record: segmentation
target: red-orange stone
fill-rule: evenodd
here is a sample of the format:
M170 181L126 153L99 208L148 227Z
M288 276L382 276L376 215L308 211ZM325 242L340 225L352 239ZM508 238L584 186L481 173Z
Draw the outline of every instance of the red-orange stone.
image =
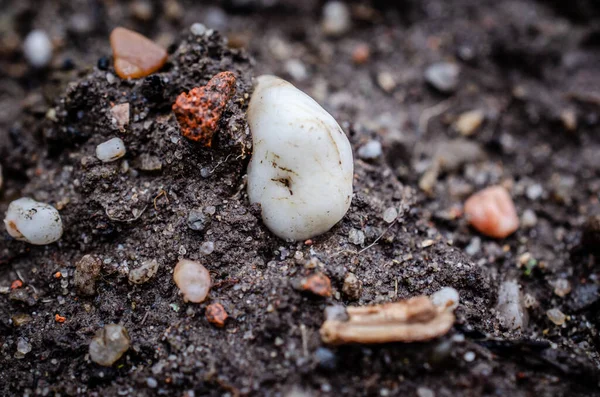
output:
M135 79L147 76L161 69L167 60L167 53L163 48L144 36L136 32L121 27L117 27L111 32L110 41L113 53L115 71L119 77L124 79L131 78Z
M212 138L218 127L218 123L227 104L231 98L235 93L235 86L236 80L235 75L231 72L226 71L219 73L211 78L209 82L203 87L198 87L194 88L187 93L181 93L172 108L184 136L191 140L197 141L209 148L212 144Z
M312 294L324 297L330 297L332 294L331 280L327 276L321 273L316 273L304 279L301 285L301 289L304 291L312 293Z
M493 238L504 238L515 232L519 226L519 221L513 201L508 192L504 187L498 186L492 186L474 194L466 202L464 208L464 212L468 220L473 227L483 234Z
M205 316L209 322L213 324L218 327L223 327L228 316L228 315L223 306L219 303L215 303L208 305L206 309Z

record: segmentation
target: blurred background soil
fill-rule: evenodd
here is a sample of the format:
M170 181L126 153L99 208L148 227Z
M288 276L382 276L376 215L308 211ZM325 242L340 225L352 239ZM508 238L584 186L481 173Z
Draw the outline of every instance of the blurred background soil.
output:
M3 173L0 210L4 214L11 200L26 195L58 207L65 226L63 239L49 246L33 246L13 240L4 232L0 238L0 395L197 395L311 395L524 396L599 395L600 303L599 283L600 211L600 4L593 0L553 1L436 0L349 2L350 24L334 37L323 31L323 1L261 0L196 1L0 0L0 161ZM280 241L261 224L260 210L247 202L244 173L252 148L244 113L252 90L252 78L265 73L280 75L311 95L337 118L352 143L355 157L355 194L350 212L336 227L310 244ZM318 332L328 304L365 305L432 293L445 286L457 288L461 297L455 326L448 335L428 343L333 347L322 345ZM237 93L226 110L212 150L183 139L170 108L179 93L204 84L223 69L238 74ZM510 189L522 222L519 231L502 241L490 239L470 228L460 212L469 194L498 183ZM169 61L154 78L124 81L115 76L108 37L116 25L139 31L169 50ZM208 302L186 305L172 280L172 270L179 257L199 260L210 270L214 283ZM109 369L89 361L88 344L98 328L110 323L121 323L131 335L131 349ZM497 308L499 285L513 279L522 287L520 301L530 320L521 330L507 329ZM26 36L33 28L46 30L55 49L50 65L42 70L29 67L20 49ZM75 265L84 254L95 254L104 265L93 296L81 296L73 284ZM317 298L293 288L301 277L321 271L331 279L334 291L331 298ZM101 163L93 156L96 145L116 135L125 140L127 155L115 163ZM127 272L154 258L161 264L157 275L142 285L128 283ZM119 103L130 103L131 121L124 133L113 127L108 109ZM230 316L224 328L216 328L203 317L207 303L221 303ZM363 283L360 296L343 292L344 279L350 271ZM557 307L568 317L562 326L551 321L546 312ZM189 30L197 21L213 31L198 36ZM432 165L441 160L446 166L432 178ZM394 222L383 215L391 207L399 214ZM22 288L10 288L15 279L23 282Z

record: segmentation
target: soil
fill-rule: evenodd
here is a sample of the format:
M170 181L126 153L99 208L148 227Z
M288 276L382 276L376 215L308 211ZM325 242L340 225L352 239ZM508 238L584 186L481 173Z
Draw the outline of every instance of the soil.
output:
M234 0L201 5L191 1L155 1L150 16L136 10L140 2L85 1L3 1L0 28L0 156L4 179L0 199L1 213L13 199L26 195L58 207L65 227L64 237L55 244L34 247L3 234L0 245L0 395L186 395L303 395L567 396L600 395L600 282L598 275L600 164L600 6L593 0L564 2L445 0L351 3L353 29L338 38L325 37L320 27L322 2ZM355 149L355 193L349 213L331 231L308 242L292 243L275 238L261 223L259 207L249 204L245 191L245 171L252 149L245 113L254 77L266 73L279 74L310 94L338 119ZM456 324L448 335L429 342L408 344L325 346L317 333L329 304L365 305L432 293L447 285L461 292ZM178 94L204 84L220 71L232 71L237 75L236 92L224 113L211 148L183 138L171 109ZM486 238L470 228L459 212L469 194L494 183L509 187L520 215L535 213L515 234L501 241ZM128 82L115 77L108 40L111 29L122 25L151 37L170 50L167 65L153 77ZM201 304L184 303L171 275L179 258L199 260L210 270L214 284L208 300ZM96 331L110 322L124 325L131 338L131 347L113 367L102 367L90 361L87 348ZM522 330L505 329L496 309L499 284L516 279L526 297L529 322ZM41 71L29 68L19 48L32 26L48 31L56 48L51 66ZM460 65L459 83L452 94L441 94L423 80L427 65L448 60ZM85 254L94 254L104 263L93 296L81 295L72 282L76 264ZM321 271L331 279L334 292L328 299L294 289L302 277ZM96 145L116 135L124 140L128 154L118 162L102 163L94 156ZM479 108L487 115L483 126L465 139L452 127L460 113ZM127 272L154 258L160 265L157 275L142 285L128 283ZM418 183L439 155L453 159L426 193ZM112 123L110 107L129 102L132 118L123 133ZM222 329L206 321L205 308L209 303L221 303L230 316ZM383 142L383 158L363 160L356 153L371 138ZM358 300L341 292L346 273L353 272L364 286ZM353 50L363 43L371 50L366 64L352 63ZM557 307L568 316L564 326L553 325L545 313ZM553 292L556 279L568 279L572 291L562 297ZM216 30L204 35L190 34L189 25L199 21ZM390 224L382 220L385 209L396 207L400 216ZM20 340L32 346L24 356L16 351ZM192 228L187 224L190 212L197 219ZM173 4L182 5L183 14L173 12ZM10 288L16 279L24 286Z

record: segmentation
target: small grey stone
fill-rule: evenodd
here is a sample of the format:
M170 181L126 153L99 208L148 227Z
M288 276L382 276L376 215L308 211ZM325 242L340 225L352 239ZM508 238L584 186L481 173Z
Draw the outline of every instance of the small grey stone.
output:
M445 93L451 93L455 91L458 85L459 81L460 68L456 64L448 62L442 62L431 65L425 70L425 78L428 83L439 91Z
M349 242L355 245L363 245L365 240L365 233L360 230L356 229L352 228L354 229L351 229L348 235L348 238Z
M209 220L207 216L199 209L194 209L189 212L187 222L188 227L193 230L198 231L203 231L207 227Z
M382 146L380 142L376 140L372 140L361 146L358 150L358 156L362 159L368 160L372 159L376 159L382 155Z

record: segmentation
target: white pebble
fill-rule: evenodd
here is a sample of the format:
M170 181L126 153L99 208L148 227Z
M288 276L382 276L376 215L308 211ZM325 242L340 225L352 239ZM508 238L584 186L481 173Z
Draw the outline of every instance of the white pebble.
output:
M382 146L380 142L376 140L372 140L367 143L358 149L358 156L362 159L368 160L371 159L375 159L381 156L382 152Z
M457 308L459 304L459 294L457 290L451 287L445 287L431 295L431 300L434 305L439 307L446 308L453 310Z
M24 56L31 65L37 68L42 68L48 65L52 57L53 47L52 49L52 44L47 34L41 30L32 30L27 36L23 45Z
M504 326L512 330L523 329L527 326L528 318L527 312L523 306L522 297L519 284L515 281L505 281L500 286L498 294L498 303L497 307L500 318L499 319Z
M274 234L283 239L303 240L317 236L329 230L347 213L352 197L353 167L352 150L347 137L334 118L310 97L289 83L274 76L262 76L257 79L257 84L248 108L248 119L254 143L253 154L248 169L248 194L251 202L261 204L263 222Z
M113 138L100 144L96 147L96 154L97 158L103 162L111 162L116 160L124 156L126 152L125 146L123 141L119 138Z
M44 245L52 243L60 239L63 232L63 227L61 218L57 210L52 206L48 204L38 202L28 197L24 197L10 203L4 222L8 233L14 238L18 240L27 242L34 245Z
M206 33L207 29L205 25L201 23L195 23L191 25L190 30L192 33L193 34L198 36L203 35Z
M323 6L323 16L322 27L325 34L332 36L339 36L349 31L351 24L351 16L347 5L340 1L330 1Z
M388 207L383 213L383 220L388 224L393 222L398 216L398 212L395 207Z
M464 356L465 361L470 362L474 361L474 360L476 356L474 352L470 351L469 351L465 353Z
M298 81L304 81L308 77L308 73L304 64L300 60L294 59L289 59L285 64L285 69L287 73L291 76L293 80Z
M210 255L214 250L214 242L210 241L206 241L208 242L203 242L201 245L200 250L203 255Z
M523 213L521 217L521 225L525 228L532 228L536 226L538 220L536 215L534 211L530 209L526 209Z
M210 272L200 263L186 259L182 259L177 264L174 270L173 277L176 284L182 293L185 302L190 301L196 303L202 303L206 298L210 290L211 282Z

